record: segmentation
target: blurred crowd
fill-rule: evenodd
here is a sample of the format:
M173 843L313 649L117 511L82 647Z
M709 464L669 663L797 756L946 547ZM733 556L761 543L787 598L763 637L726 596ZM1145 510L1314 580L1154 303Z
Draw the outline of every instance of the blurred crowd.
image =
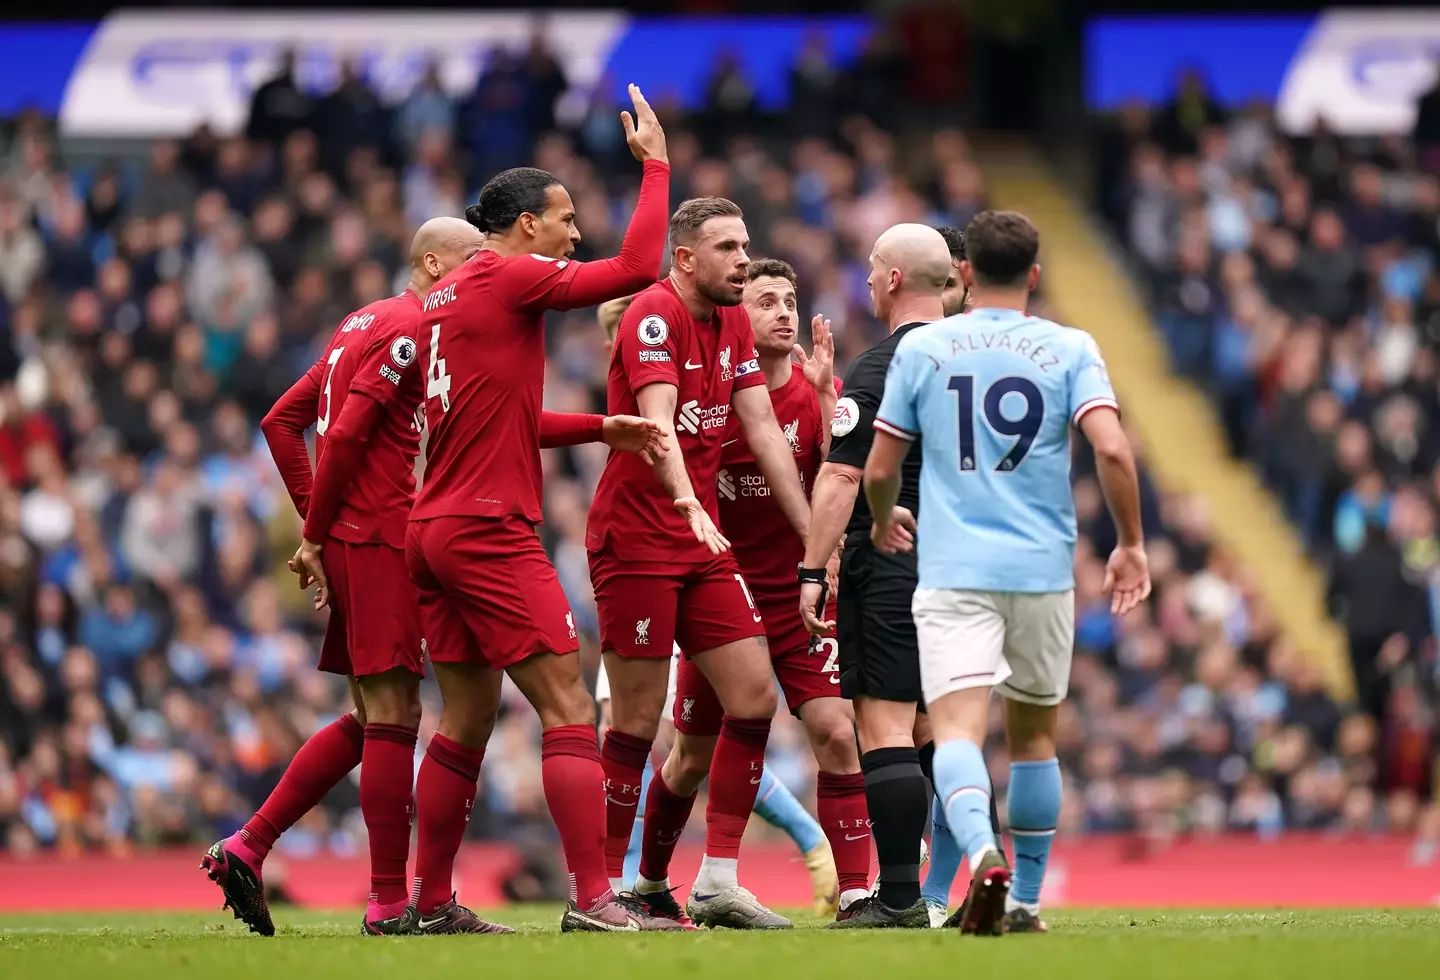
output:
M68 162L46 119L14 119L0 162L0 832L8 852L113 850L207 841L234 831L266 795L299 743L349 706L345 684L313 669L322 623L284 569L300 527L256 427L265 410L311 363L344 313L402 288L409 233L428 216L460 213L494 170L527 162L557 174L576 200L582 259L615 253L632 209L640 169L628 156L607 86L587 95L588 109L560 123L556 103L569 90L564 71L539 40L524 52L495 51L472 93L455 99L432 77L397 106L383 103L348 69L330 94L302 92L289 64L256 92L246 133L153 142L139 159ZM1099 593L1113 532L1083 447L1077 453L1079 651L1060 741L1069 787L1065 832L1134 831L1161 836L1203 831L1436 826L1427 781L1412 764L1418 712L1395 687L1387 726L1330 700L1312 670L1280 638L1244 572L1210 540L1211 515L1201 500L1163 497L1144 479L1156 593L1150 606L1117 623ZM804 48L791 75L791 107L778 118L758 113L752 86L734 61L717 63L706 107L689 117L660 102L674 174L672 198L723 194L742 204L756 254L787 258L799 272L803 320L823 312L835 326L841 366L883 335L868 311L866 255L877 234L900 220L962 226L985 205L984 181L961 131L935 127L889 132L887 108L914 80L892 41L880 35L851 66L834 65L820 37ZM508 689L470 826L471 836L531 840L549 833L539 783L538 721L515 691ZM595 617L583 545L585 513L605 452L594 446L546 453L545 537L585 638L582 654L593 668ZM591 310L548 317L547 408L589 412L603 407L603 338ZM1363 530L1382 506L1410 556L1430 507L1423 487L1398 485L1393 444L1361 427L1362 457L1379 489L1346 488ZM290 854L363 846L355 783L347 781L280 844ZM812 762L798 726L778 718L769 764L799 794L812 791ZM1358 376L1334 427L1346 431L1355 396L1380 409L1367 361L1373 332L1361 309L1348 346ZM1173 275L1177 255L1199 254L1208 276L1218 238L1182 246L1165 223L1155 275ZM1171 187L1181 163L1137 140L1137 174L1151 160ZM1191 170L1245 187L1227 152ZM1176 362L1210 378L1210 350ZM428 689L420 752L434 726L436 700ZM1280 145L1259 125L1265 160ZM991 753L1003 787L1003 747Z
M1426 111L1414 138L1340 139L1321 122L1304 137L1282 135L1263 103L1225 112L1208 93L1202 76L1185 74L1170 104L1127 106L1100 133L1100 207L1127 246L1163 332L1173 367L1209 392L1234 454L1251 461L1280 499L1315 559L1329 569L1331 612L1346 631L1358 697L1346 715L1308 711L1304 728L1269 749L1272 758L1302 755L1314 773L1302 783L1252 765L1238 783L1253 807L1296 805L1297 786L1329 792L1341 823L1406 830L1419 821L1430 837L1440 832L1434 801L1437 775L1437 662L1435 636L1440 608L1440 545L1435 526L1440 477L1440 401L1440 161Z

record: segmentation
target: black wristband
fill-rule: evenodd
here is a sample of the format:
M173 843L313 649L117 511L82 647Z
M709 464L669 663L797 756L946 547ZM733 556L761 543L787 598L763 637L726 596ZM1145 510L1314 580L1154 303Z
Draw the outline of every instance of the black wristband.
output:
M826 584L827 580L827 572L825 568L808 568L801 564L797 570L797 580L803 584L811 583L816 584Z

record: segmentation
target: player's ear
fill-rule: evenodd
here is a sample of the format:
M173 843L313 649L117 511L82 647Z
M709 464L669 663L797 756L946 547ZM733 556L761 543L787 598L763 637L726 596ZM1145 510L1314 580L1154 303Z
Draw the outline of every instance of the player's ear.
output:
M688 273L694 271L694 261L695 251L691 248L684 246L677 245L674 249L673 254L672 266L680 269Z
M959 264L959 269L962 280L968 292L975 285L973 267L968 260L962 260Z
M1032 265L1027 277L1027 291L1032 292L1037 291L1040 279L1041 269L1039 263Z

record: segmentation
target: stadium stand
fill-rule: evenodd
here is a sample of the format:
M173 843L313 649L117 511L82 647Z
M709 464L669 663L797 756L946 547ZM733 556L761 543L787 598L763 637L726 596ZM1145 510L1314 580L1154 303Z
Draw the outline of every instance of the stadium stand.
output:
M300 527L255 427L262 413L319 351L342 314L399 288L407 234L426 216L458 213L494 169L529 162L560 175L576 200L584 258L615 252L637 178L603 99L574 127L556 129L565 68L538 45L523 56L495 58L471 97L455 101L432 84L388 107L351 74L334 94L312 101L283 76L258 91L245 137L153 142L139 159L69 166L47 120L26 114L10 125L0 186L0 830L10 853L112 851L207 842L238 828L305 736L347 708L345 687L313 669L321 624L283 569ZM1065 834L1123 831L1164 838L1186 833L1437 828L1430 780L1434 754L1422 666L1434 660L1423 580L1437 559L1424 418L1434 415L1434 360L1426 327L1440 294L1405 256L1437 248L1434 179L1405 176L1405 147L1389 148L1390 172L1350 165L1355 152L1322 137L1290 148L1256 115L1205 133L1198 159L1124 129L1110 211L1149 278L1177 370L1212 389L1234 446L1261 462L1317 553L1333 560L1360 677L1361 711L1332 696L1323 662L1302 655L1218 528L1235 518L1193 491L1167 492L1144 480L1156 592L1148 608L1116 623L1099 593L1113 534L1083 450L1077 463L1079 654L1060 744L1068 783ZM798 268L803 314L826 313L845 361L878 339L865 291L866 252L881 229L904 219L962 225L989 201L980 155L956 129L888 132L871 116L844 116L844 90L882 108L903 80L895 53L878 44L842 73L809 49L793 75L798 99L780 120L750 113L744 74L733 64L718 69L710 103L696 118L667 117L675 199L727 194L744 207L756 254L782 256ZM510 689L470 826L471 837L518 839L549 832L540 795L538 723ZM546 454L546 537L593 661L595 620L583 545L584 516L604 451L586 447ZM602 335L590 312L549 318L548 407L589 411L603 399ZM349 783L281 841L289 854L353 851L364 832ZM800 730L782 718L770 748L775 773L800 790L812 780ZM1430 209L1428 224L1387 204L1392 191ZM1377 281L1397 294L1371 318L1365 298ZM1345 244L1347 236L1398 260L1381 267ZM1007 773L999 746L991 755L998 787ZM435 725L429 697L421 742Z

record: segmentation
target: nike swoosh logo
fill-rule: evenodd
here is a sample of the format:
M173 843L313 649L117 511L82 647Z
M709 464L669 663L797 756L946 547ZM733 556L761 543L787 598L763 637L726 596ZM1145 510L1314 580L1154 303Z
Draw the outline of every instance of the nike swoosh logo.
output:
M607 795L606 799L607 803L613 804L621 807L634 808L638 805L638 800L633 802L627 802L620 800L616 800L611 796Z
M729 440L722 443L722 448L730 445L735 443L739 441L738 438L736 439Z
M696 364L692 363L687 360L683 366L688 370L698 370L703 366L700 364Z
M444 917L430 918L421 917L418 922L418 927L423 930L441 924L445 921Z
M632 917L628 917L625 926L621 927L584 913L576 913L578 916L586 921L596 925L607 931L641 931L639 923Z
M754 622L758 623L762 622L762 617L757 613L752 613L752 615Z
M761 777L757 777L750 780L751 785L758 785L762 782L763 776Z
M856 841L865 839L871 835L865 834L856 836L848 835L849 834L845 835L845 841Z

